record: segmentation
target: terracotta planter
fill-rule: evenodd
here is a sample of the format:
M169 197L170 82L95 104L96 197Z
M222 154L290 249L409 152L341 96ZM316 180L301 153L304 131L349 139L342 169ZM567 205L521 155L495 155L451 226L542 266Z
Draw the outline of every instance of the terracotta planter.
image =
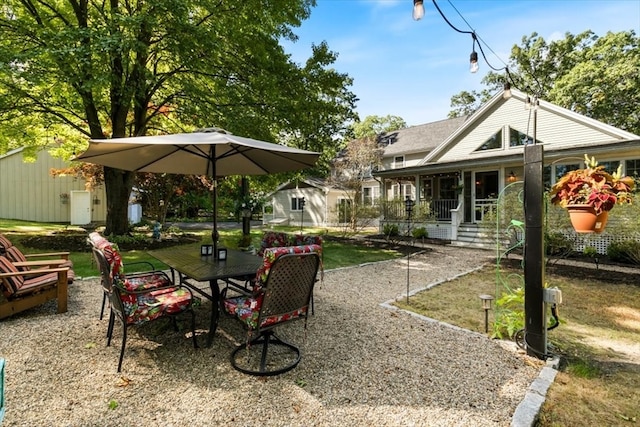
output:
M594 230L595 233L601 233L603 232L608 219L608 211L604 211L597 215L596 222Z
M595 231L597 218L594 208L588 205L568 205L567 210L569 214L571 222L576 232L581 233L591 233Z

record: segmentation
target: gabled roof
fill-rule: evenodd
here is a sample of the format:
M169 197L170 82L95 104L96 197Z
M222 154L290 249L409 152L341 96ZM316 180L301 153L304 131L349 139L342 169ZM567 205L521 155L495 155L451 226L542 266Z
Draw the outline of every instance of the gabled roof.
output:
M518 103L524 112L527 97L525 93L512 89L512 96L508 99L504 99L502 90L469 117L465 123L449 135L441 144L426 155L421 164L437 162L457 144L463 136L469 133L488 117L494 114L507 103L511 104ZM599 133L597 144L618 141L638 140L640 136L634 134L574 112L543 100L539 100L538 116L547 115L567 119ZM514 154L506 151L492 151L488 153L492 158ZM544 143L545 139L540 137L540 129L545 123L538 118L538 139ZM460 154L460 161L468 158L469 152ZM532 134L534 130L527 125L528 132L522 129L523 133ZM549 146L548 149L563 149L564 147L557 147ZM573 141L571 145L576 146L581 141ZM510 121L508 116L504 112L506 121Z
M501 91L443 139L441 143L431 150L425 150L425 156L418 165L374 172L374 176L390 176L399 175L406 176L418 173L437 173L462 168L485 167L508 163L521 163L525 146L519 145L492 149L480 150L479 147L498 132L514 130L530 137L535 135L537 142L545 146L545 157L546 161L572 156L582 157L585 152L614 153L637 156L640 148L640 136L620 129L542 100L536 110L526 110L525 106L527 95L512 88L512 96L508 99L504 99Z
M450 135L464 123L468 116L463 116L455 118L442 120L425 124L410 127L386 133L379 136L380 144L384 146L384 152L383 157L390 157L403 154L420 153L428 153L444 141Z
M326 179L322 178L313 177L309 177L299 181L292 180L284 183L279 186L273 191L267 195L269 197L278 192L284 190L299 188L316 188L326 193L333 188L336 188L328 184Z

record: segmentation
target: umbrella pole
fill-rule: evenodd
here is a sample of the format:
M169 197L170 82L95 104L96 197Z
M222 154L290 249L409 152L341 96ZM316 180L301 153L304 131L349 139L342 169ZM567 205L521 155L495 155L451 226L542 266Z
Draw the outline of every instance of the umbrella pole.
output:
M216 163L215 158L212 163L213 192L213 226L212 233L213 253L214 259L218 259L218 244L217 221L217 184L216 167Z

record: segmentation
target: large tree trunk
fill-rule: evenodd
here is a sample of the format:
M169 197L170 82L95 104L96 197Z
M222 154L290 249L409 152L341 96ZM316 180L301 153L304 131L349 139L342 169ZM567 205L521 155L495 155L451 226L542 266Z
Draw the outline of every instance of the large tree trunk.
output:
M135 177L135 173L118 169L104 167L104 178L107 202L106 235L124 235L128 233L129 226L128 219L128 203Z

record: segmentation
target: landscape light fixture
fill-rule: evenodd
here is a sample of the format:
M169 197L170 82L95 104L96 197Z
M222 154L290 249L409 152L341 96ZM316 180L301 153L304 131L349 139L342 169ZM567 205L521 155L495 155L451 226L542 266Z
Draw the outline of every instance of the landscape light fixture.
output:
M483 308L485 312L485 333L488 333L488 313L490 309L491 311L491 301L494 300L494 297L490 295L484 294L478 297L482 300Z
M424 7L423 0L413 0L413 5L414 3L412 16L414 20L418 21L424 17L425 11Z

